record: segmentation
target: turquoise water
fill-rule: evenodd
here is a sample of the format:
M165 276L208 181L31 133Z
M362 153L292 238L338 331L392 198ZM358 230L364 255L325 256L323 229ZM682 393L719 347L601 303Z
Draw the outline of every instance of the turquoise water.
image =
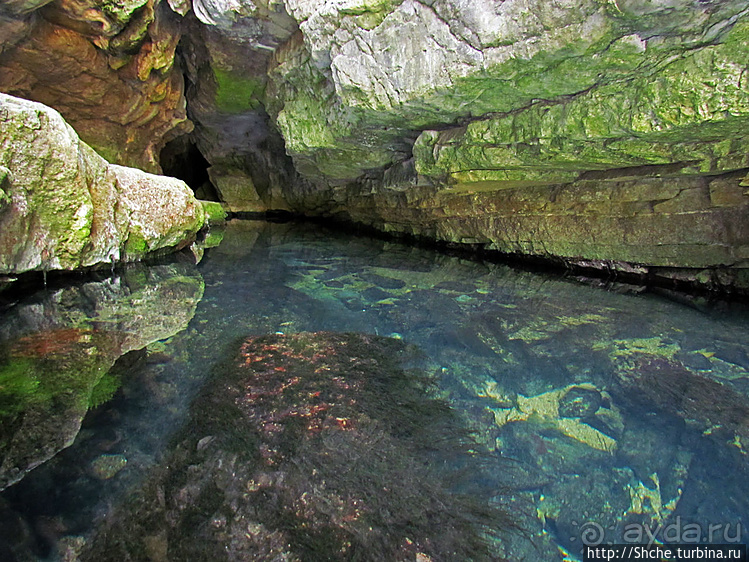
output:
M114 560L282 559L525 560L577 560L582 544L669 542L746 542L749 427L749 312L743 305L671 299L620 285L601 286L298 225L238 220L229 224L219 245L206 250L197 266L187 256L45 288L7 303L0 319L0 453L4 455L0 482L23 478L0 494L0 551L3 560L101 560L104 551ZM275 350L249 373L263 384L233 378L239 359L251 364L263 348ZM304 364L282 361L322 361L326 353L341 358L300 377ZM242 404L242 425L221 415ZM371 366L370 371L349 370L344 361ZM238 387L249 389L242 399L231 394ZM356 357L343 353L357 343Z

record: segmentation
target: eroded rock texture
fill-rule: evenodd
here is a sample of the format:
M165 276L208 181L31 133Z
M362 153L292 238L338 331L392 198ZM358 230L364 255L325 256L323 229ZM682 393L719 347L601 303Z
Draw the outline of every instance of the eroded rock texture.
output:
M182 43L186 76L188 82L187 97L190 114L196 125L192 138L210 165L208 174L221 199L230 211L259 211L288 208L282 191L294 182L295 176L292 164L285 154L283 139L273 127L265 108L265 96L268 64L275 50L297 31L297 24L286 12L282 2L259 0L255 2L193 2L194 13L184 19L185 33Z
M34 270L72 269L119 261L134 261L153 251L176 247L189 242L204 223L204 210L185 183L173 178L152 175L137 169L109 164L84 143L57 112L43 105L0 94L0 176L2 183L0 199L0 273L11 274Z
M46 104L58 110L86 142L112 163L137 167L156 174L161 171L158 161L159 152L167 141L191 129L191 125L186 116L182 75L174 66L174 55L180 36L176 14L157 0L96 1L84 2L69 0L45 1L32 2L6 2L2 19L10 39L0 52L0 91Z
M289 11L299 21L302 37L279 50L271 75L268 104L298 169L319 189L291 194L297 206L386 230L509 252L556 258L590 266L682 277L670 268L693 268L685 277L720 284L746 284L749 233L743 226L749 217L749 199L744 178L748 152L744 133L749 105L749 89L744 73L749 25L744 2L550 2L519 1L458 3L453 1L405 2L288 2Z

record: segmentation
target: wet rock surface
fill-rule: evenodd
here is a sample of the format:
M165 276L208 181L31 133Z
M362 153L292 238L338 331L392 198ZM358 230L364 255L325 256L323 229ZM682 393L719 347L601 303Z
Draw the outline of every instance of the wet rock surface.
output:
M170 559L211 560L283 559L382 560L436 560L458 556L482 560L499 559L490 553L484 532L498 532L507 521L500 511L455 492L451 464L471 466L470 442L460 430L458 420L445 403L424 394L430 383L413 372L403 371L398 363L408 348L398 340L363 335L321 332L251 337L242 342L235 357L220 369L205 392L194 402L188 431L135 499L122 507L83 550L80 560L116 560L153 556L157 550Z
M363 225L382 231L508 254L518 254L603 274L611 273L676 286L683 285L747 293L749 200L746 189L747 151L747 7L742 1L613 2L598 0L550 5L542 0L429 1L303 0L56 2L6 1L0 12L0 90L56 107L88 144L112 162L159 172L161 156L180 146L200 151L212 186L192 186L221 200L227 210L239 212L289 211Z

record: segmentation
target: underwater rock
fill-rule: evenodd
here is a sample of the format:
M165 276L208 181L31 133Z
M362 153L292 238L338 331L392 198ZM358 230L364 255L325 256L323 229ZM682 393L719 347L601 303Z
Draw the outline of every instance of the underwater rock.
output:
M106 454L98 457L92 462L90 467L91 471L95 477L101 480L106 480L112 478L126 466L127 460L125 456L121 454Z
M81 560L118 560L137 558L154 546L155 536L171 558L188 560L311 559L344 560L443 560L459 555L465 559L497 560L484 533L497 534L508 521L496 509L456 492L450 464L476 476L477 457L467 451L475 448L457 417L445 403L429 396L430 382L417 373L402 370L400 363L409 349L399 340L364 335L319 332L251 337L243 341L234 357L216 370L214 378L191 407L191 418L175 447L137 495L116 511L82 551Z
M88 410L110 400L121 382L107 373L121 355L177 333L187 326L203 293L203 283L197 272L184 265L172 266L132 267L120 277L84 283L36 295L18 303L0 319L0 490L17 482L27 473L73 443Z
M612 473L592 465L581 475L563 475L544 488L544 493L539 503L538 514L547 529L551 529L562 546L577 554L582 552L585 542L596 544L621 540L622 521L621 514L625 512L630 504L628 488L632 478L631 471L617 467Z
M700 430L703 434L738 449L742 455L746 455L749 444L749 399L726 385L702 375L694 373L675 360L658 355L643 354L619 366L617 376L620 387L617 394L622 401L646 406L658 412L678 417Z
M577 417L561 417L560 407L562 399L573 389L579 389L584 387L573 385L569 387L555 390L529 397L518 394L516 398L517 406L509 407L490 408L494 415L497 424L500 428L508 424L531 421L542 424L594 449L611 453L617 449L617 441L612 437L600 431ZM609 408L606 415L616 417L620 416L616 410Z
M109 164L84 143L56 111L44 105L0 94L0 162L8 171L3 188L12 201L0 210L0 273L20 273L33 270L73 269L122 261L135 261L152 252L178 248L192 241L204 222L204 210L181 180L148 174L136 169Z
M595 414L603 403L603 398L598 390L593 388L579 387L571 387L560 399L559 404L559 416L567 418L584 418Z

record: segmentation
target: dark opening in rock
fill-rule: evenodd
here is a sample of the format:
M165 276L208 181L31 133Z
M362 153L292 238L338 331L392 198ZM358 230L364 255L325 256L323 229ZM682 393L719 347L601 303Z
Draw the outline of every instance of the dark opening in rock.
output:
M165 175L175 177L182 180L192 188L197 198L205 200L220 201L218 194L210 181L207 169L210 165L196 146L186 134L167 143L161 151L160 156L160 164Z

